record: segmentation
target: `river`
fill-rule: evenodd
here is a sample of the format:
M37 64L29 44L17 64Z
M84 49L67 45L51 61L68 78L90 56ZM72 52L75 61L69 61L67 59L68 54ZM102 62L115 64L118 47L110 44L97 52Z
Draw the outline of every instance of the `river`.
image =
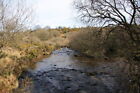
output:
M18 80L21 81L27 77L32 79L32 84L28 86L22 86L22 82L20 82L19 89L22 88L23 91L27 93L121 93L122 90L124 90L123 87L122 80L126 80L126 78L121 76L123 75L121 74L124 69L124 66L127 65L123 62L95 62L93 57L90 57L83 54L77 51L69 49L70 48L62 48L52 52L52 54L47 58L37 63L35 68L34 69L30 69L26 72L24 72L22 76Z

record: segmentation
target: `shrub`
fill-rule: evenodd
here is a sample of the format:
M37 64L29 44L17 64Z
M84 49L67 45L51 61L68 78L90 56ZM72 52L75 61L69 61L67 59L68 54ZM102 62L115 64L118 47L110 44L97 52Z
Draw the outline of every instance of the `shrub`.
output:
M6 57L7 55L1 51L0 52L0 59Z
M116 56L121 57L119 56L124 57L124 56L127 57L131 57L132 45L131 40L130 40L125 32L126 31L119 31L121 30L120 28L116 28L115 31L111 32L108 36L108 30L112 28L105 28L101 31L98 30L100 29L94 28L85 28L81 30L82 31L77 32L69 37L70 39L70 44L69 42L70 47L72 47L74 49L79 50L89 55L90 55L94 56L98 58L99 56L100 58L107 57L118 57Z
M92 29L86 28L88 29L82 29L81 31L73 33L69 38L70 38L70 42L69 44L71 48L78 50L80 50L80 51L85 53L89 55L95 56L95 55L99 57L100 56L102 55L103 56L102 52L100 52L102 43L103 43L103 38L101 37L99 37L99 32L93 29Z
M58 31L53 31L45 30L41 29L43 30L38 30L34 32L32 32L31 36L35 36L41 40L41 41L45 41L52 38L60 35L60 32Z

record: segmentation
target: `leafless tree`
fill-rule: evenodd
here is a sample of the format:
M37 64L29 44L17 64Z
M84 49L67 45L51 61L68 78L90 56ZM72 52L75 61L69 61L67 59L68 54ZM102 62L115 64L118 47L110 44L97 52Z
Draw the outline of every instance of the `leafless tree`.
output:
M135 45L134 50L135 48L138 52L140 48L140 0L76 0L74 4L79 13L79 15L82 20L83 21L92 24L100 24L100 26L109 26L111 25L113 29L116 27L120 27L124 29L119 31L123 31L127 31L126 32L130 37L134 44L132 45ZM132 81L135 81L130 84L130 92L125 92L128 93L139 93L140 91L139 80L138 82L140 75L138 74L139 72L139 66L136 67L131 64L130 63L130 68L132 68L130 71L131 74L128 76L130 76ZM115 30L110 30L113 31ZM134 71L135 73L134 75ZM110 31L109 32L110 34Z
M114 25L118 25L126 29L127 32L133 41L137 44L139 44L140 42L140 29L138 25L140 24L140 0L76 0L74 4L77 10L78 10L80 14L80 19L81 17L82 21L94 24L100 24L102 26Z
M6 40L4 39L11 39L10 36L12 36L16 33L20 31L24 31L22 30L29 25L31 20L32 14L32 9L28 7L27 6L25 1L27 0L0 0L0 32L1 34L0 39L4 41Z

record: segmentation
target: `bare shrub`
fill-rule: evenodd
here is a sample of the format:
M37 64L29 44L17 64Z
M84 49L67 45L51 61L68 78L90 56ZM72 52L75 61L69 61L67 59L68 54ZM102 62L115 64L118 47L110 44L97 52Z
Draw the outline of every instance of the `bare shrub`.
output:
M54 37L56 37L60 35L60 32L58 31L54 31L56 30L52 31L41 29L39 30L38 30L32 33L31 35L34 36L38 37L41 41L49 40L50 39Z
M105 57L113 57L117 56L124 57L124 56L129 57L131 56L131 51L129 51L132 50L131 47L130 38L127 37L129 37L126 33L125 35L125 31L121 31L120 33L121 28L120 30L118 26L118 29L115 29L115 31L111 32L108 38L108 31L106 31L110 28L104 28L103 31L98 31L99 29L88 28L80 31L75 34L71 35L70 38L71 39L69 44L70 46L71 47L77 50L79 50L89 55L93 55L93 56L102 58ZM131 49L129 50L127 49Z
M14 40L14 37L17 32L22 31L30 25L32 16L32 12L31 8L27 7L25 3L25 1L21 0L1 0L0 3L0 39L3 44L7 44L8 41Z

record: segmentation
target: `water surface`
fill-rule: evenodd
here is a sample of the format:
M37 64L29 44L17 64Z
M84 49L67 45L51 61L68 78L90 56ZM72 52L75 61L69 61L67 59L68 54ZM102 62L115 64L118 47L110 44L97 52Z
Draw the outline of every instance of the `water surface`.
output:
M87 56L77 51L72 50L68 48L62 48L60 49L52 52L52 53L49 57L37 63L35 68L33 69L31 69L23 75L21 80L27 77L31 78L33 83L25 88L20 83L20 88L23 88L24 91L31 93L118 93L121 91L122 87L120 86L121 82L120 81L122 78L120 74L119 74L122 70L123 68L119 66L120 64L125 65L123 62L116 62L112 63L108 62L107 63L103 62L99 63L94 63L94 58L90 57ZM92 63L92 65L90 64L88 63Z

